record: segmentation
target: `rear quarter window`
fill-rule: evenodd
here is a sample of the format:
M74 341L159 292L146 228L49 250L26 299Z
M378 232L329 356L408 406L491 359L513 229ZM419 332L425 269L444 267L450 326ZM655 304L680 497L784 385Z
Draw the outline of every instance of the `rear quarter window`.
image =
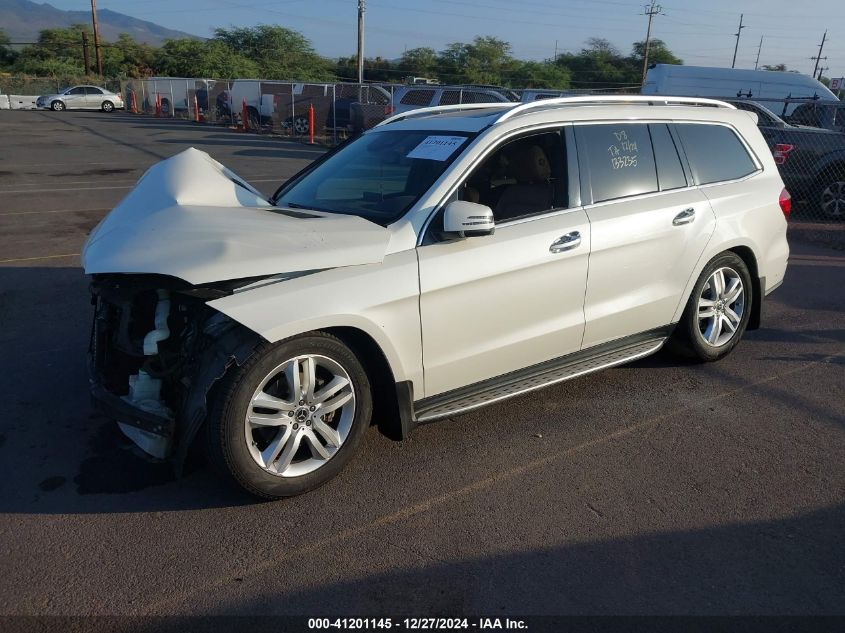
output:
M707 124L675 124L683 145L696 183L700 185L743 178L757 171L757 166L742 142L733 130L723 125Z
M434 90L410 90L401 98L400 103L404 105L426 106L429 105L434 94Z

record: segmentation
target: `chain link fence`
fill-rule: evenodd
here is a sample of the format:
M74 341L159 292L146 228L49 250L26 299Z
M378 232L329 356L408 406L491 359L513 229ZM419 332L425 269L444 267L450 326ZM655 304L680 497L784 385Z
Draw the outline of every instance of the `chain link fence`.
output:
M785 185L793 199L792 220L796 222L825 223L845 221L845 102L823 101L811 99L759 99L734 97L726 99L738 107L757 114L759 129L769 145Z

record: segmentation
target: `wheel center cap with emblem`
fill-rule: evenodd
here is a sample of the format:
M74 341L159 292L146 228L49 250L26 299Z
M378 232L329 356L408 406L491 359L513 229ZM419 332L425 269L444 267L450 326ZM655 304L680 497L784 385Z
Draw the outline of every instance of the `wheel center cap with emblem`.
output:
M295 417L296 421L301 423L306 421L310 416L310 411L305 407L299 407L295 413Z

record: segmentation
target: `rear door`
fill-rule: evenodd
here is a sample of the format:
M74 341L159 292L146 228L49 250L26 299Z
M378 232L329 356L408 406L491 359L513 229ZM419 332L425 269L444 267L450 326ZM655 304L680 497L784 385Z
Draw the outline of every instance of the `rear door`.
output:
M103 92L101 89L94 87L86 87L85 107L90 108L100 108L104 99L103 98Z
M84 87L74 87L65 94L62 100L64 101L66 108L71 109L87 108L86 101L86 93Z
M584 348L669 325L688 280L715 227L715 216L707 199L691 182L670 127L664 123L602 123L576 126L580 170L582 175L582 198L586 198L586 211L591 227L591 250L585 304Z

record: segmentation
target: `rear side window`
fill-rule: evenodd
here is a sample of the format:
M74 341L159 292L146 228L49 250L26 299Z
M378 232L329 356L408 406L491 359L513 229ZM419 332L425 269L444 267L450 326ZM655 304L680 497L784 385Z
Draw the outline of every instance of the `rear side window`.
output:
M462 103L488 103L499 102L500 100L490 93L474 91L463 91L462 99Z
M92 95L101 95L104 93L98 88L96 88L90 87L85 89L86 93Z
M747 176L757 171L757 167L747 150L734 131L724 125L700 124L676 124L677 128L697 184L706 184L737 179Z
M658 191L658 183L653 150L647 124L603 124L576 126L576 137L579 155L583 155L586 159L594 203L630 196Z
M680 188L687 186L687 181L675 143L666 124L650 124L649 126L657 167L659 189L663 191Z
M441 95L439 105L453 105L461 103L461 92L458 90L444 90Z
M400 101L401 104L405 105L428 106L434 94L434 90L410 90L404 95Z

